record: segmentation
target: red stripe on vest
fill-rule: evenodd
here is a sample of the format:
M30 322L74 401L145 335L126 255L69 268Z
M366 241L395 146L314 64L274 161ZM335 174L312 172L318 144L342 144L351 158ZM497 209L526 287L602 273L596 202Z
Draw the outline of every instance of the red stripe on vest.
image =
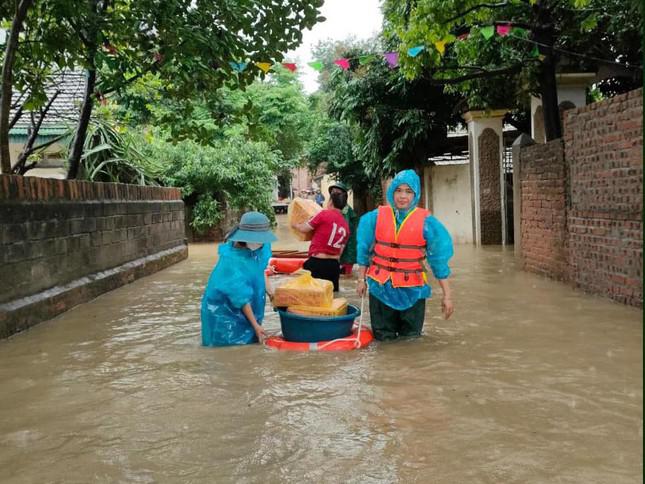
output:
M413 287L425 285L422 261L426 256L426 242L423 236L423 227L425 219L430 214L426 209L414 208L406 217L397 232L394 211L391 206L379 206L375 232L375 242L371 264L367 272L367 276L383 285L390 278L394 287Z

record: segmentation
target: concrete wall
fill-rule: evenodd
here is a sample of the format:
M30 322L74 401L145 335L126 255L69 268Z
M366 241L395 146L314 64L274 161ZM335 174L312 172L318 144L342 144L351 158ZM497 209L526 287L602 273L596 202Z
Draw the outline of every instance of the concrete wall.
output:
M0 257L2 262L0 284L0 337L5 337L64 311L101 293L158 270L186 257L187 249L184 231L184 206L179 189L102 183L96 183L1 175L0 180Z
M457 165L430 166L426 171L432 181L431 200L430 208L435 216L445 225L452 237L454 243L462 244L473 243L472 218L472 209L469 164L461 164Z
M643 201L642 88L601 102L567 111L564 126L564 140L556 140L544 145L530 146L521 150L521 250L526 269L570 282L575 286L592 293L603 295L623 303L643 307L642 282L642 205Z

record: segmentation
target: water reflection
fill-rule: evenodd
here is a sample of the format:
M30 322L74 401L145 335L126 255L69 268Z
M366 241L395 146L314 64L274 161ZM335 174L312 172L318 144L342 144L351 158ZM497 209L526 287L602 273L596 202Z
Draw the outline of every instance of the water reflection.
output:
M497 248L458 247L453 267L456 310L453 320L443 321L437 299L428 302L425 336L417 340L373 345L364 350L341 353L290 353L251 346L217 349L199 347L199 299L216 257L213 244L191 246L189 260L105 295L0 344L0 482L258 482L448 483L535 482L625 483L642 482L642 312L577 292L562 284L518 271L511 251ZM287 228L279 226L280 248L306 248L306 243L290 241ZM357 305L354 279L341 279L342 295ZM279 331L278 315L269 310L266 325L271 331Z

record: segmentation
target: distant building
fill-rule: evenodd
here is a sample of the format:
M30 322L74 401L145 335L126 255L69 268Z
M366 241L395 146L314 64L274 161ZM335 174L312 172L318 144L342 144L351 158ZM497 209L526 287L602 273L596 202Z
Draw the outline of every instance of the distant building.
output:
M41 158L36 167L28 171L25 175L53 178L65 178L66 174L65 162L66 158L66 147L78 121L79 114L84 92L84 74L80 72L66 71L54 76L50 85L45 89L48 99L52 98L57 91L58 93L43 121L34 144L34 147L50 142L62 136L62 138L44 149L41 154ZM16 162L33 129L33 122L38 121L39 112L24 111L9 133L9 145L12 167ZM28 93L14 92L12 100L13 108L9 119L13 119L18 109L27 98Z

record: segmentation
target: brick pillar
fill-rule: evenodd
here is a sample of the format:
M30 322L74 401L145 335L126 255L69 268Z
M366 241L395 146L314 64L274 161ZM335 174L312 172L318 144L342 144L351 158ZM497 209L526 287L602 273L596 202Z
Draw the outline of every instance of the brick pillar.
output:
M476 245L493 245L502 243L504 216L503 198L502 191L504 187L502 170L503 144L502 120L507 110L486 111L469 111L463 116L467 123L469 135L469 150L473 223L473 240Z

